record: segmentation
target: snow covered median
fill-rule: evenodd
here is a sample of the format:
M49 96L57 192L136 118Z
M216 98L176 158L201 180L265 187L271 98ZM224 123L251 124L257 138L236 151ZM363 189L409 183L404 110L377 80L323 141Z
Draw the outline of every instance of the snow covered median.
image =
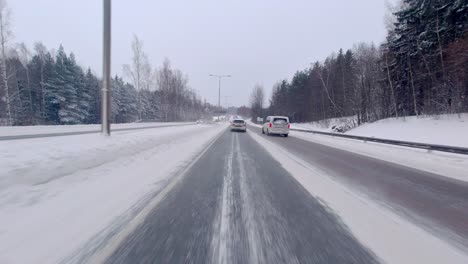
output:
M227 127L222 124L162 128L114 133L113 137L107 138L97 135L85 135L0 142L0 263L57 263L63 261L75 261L103 246L102 244L125 225L167 182L221 132Z

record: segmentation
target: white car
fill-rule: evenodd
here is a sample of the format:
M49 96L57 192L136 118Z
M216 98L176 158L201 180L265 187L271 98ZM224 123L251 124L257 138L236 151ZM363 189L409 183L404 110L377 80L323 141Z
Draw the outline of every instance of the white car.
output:
M262 131L263 134L272 135L270 134L282 135L286 137L288 137L290 127L289 118L284 116L269 116L265 119L265 123L263 124Z
M239 131L246 132L247 130L247 126L246 122L242 119L233 119L231 122L231 127L230 125L231 131Z

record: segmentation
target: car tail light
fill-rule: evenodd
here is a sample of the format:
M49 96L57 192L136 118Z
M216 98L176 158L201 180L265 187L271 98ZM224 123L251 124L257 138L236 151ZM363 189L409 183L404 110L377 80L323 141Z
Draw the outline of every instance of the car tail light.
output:
M290 129L290 124L288 122L288 129Z
M272 123L269 123L269 127L271 128L272 127Z

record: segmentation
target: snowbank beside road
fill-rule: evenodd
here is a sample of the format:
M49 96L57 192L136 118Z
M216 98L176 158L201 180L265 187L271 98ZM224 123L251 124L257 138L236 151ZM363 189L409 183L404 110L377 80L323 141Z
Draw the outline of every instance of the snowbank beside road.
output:
M227 127L223 124L216 124L152 129L118 133L109 138L96 135L86 135L0 142L0 222L0 263L57 263L61 261L83 262L83 258L104 246L105 242L122 228L160 189L164 187L174 174L189 163L199 152Z
M9 136L31 135L40 134L47 134L60 133L75 132L96 131L100 131L102 125L96 124L92 124L90 125L68 125L28 126L0 126L0 137ZM135 123L113 124L111 126L112 130L113 129L138 128L160 126L173 125L190 124L194 124L187 122L154 122L152 123Z
M354 128L357 124L357 116L349 116L351 117L346 117L326 119L318 121L305 123L292 123L290 128L296 129L311 130L325 132L339 132L348 130Z
M426 143L464 147L468 147L468 114L441 115L435 116L390 118L377 121L373 123L364 124L347 132L346 134L398 140Z
M342 132L335 129L338 128L343 128L347 134L354 135L406 141L463 147L468 147L468 137L466 136L468 129L468 113L460 114L429 116L389 118L357 126L357 122L356 117L351 117L335 118L306 123L292 123L291 128L296 129L311 130L325 132Z

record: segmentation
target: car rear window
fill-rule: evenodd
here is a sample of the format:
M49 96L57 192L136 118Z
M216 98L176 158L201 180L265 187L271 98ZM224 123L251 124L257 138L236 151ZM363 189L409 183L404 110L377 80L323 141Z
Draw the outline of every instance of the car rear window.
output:
M273 121L273 123L277 124L281 124L288 123L287 119L285 118L274 118Z
M245 123L244 120L234 120L233 123L238 123L242 124Z

